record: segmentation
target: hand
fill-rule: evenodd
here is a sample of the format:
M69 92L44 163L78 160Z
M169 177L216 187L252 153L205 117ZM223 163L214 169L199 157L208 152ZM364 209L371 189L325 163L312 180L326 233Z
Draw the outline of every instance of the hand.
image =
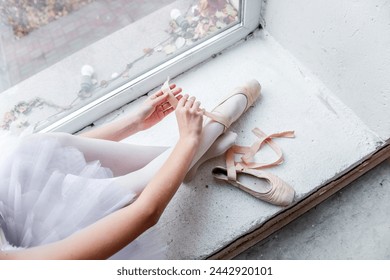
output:
M188 95L184 95L179 101L176 110L176 116L179 129L180 139L193 140L199 142L201 135L202 131L203 111L200 107L200 102L196 101L195 97L189 97Z
M139 121L139 126L141 130L147 129L153 126L159 122L169 114L174 111L174 108L167 102L168 94L161 91L161 90L148 97L142 105L137 114ZM174 84L170 84L170 88L177 99L180 99L181 97L180 93L182 92L182 89L178 87Z

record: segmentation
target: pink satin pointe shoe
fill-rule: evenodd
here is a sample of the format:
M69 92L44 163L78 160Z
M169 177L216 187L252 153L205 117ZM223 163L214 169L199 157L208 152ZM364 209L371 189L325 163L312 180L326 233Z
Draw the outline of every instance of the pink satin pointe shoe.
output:
M257 198L272 204L280 206L288 206L294 201L295 191L291 186L275 175L261 170L260 169L273 167L281 164L284 160L283 154L279 146L274 143L273 138L295 138L294 131L285 131L268 135L256 127L252 132L259 138L250 146L233 145L226 153L226 168L221 167L217 167L212 170L213 176L217 179L225 181ZM271 162L256 162L254 158L256 154L264 144L268 144L277 154L277 158ZM241 161L235 162L235 156L241 154Z
M245 85L236 88L226 97L210 112L204 111L204 115L221 124L225 126L224 132L236 120L240 116L230 116L226 115L220 107L220 105L227 101L230 98L238 94L241 94L245 96L247 100L247 104L243 112L244 113L250 108L260 95L261 87L260 83L257 80L253 79L248 81Z
M260 95L261 88L260 84L257 80L253 79L248 81L245 85L236 88L226 97L210 112L204 110L204 115L221 124L225 126L224 132L239 116L227 116L219 107L231 97L238 94L242 94L246 97L247 101L246 107L243 113L245 113L253 104ZM163 85L161 89L164 93L168 93L168 101L174 109L175 107L176 109L178 101L170 89L169 84L169 77Z
M236 170L236 178L229 178L227 169L222 167L215 167L212 171L213 176L217 179L225 181L247 193L259 199L272 204L280 206L287 206L292 203L295 195L295 191L292 187L275 175L262 171L252 169Z

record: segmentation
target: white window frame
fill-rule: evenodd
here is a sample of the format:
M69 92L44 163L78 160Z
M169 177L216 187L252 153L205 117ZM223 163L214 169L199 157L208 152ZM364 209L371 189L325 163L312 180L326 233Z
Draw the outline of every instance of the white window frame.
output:
M59 131L73 133L89 125L103 116L128 103L160 85L166 80L167 76L174 77L218 53L245 37L259 27L260 21L260 15L262 0L242 0L240 9L241 15L241 22L214 36L165 62L117 88L77 110L45 127L36 127L39 132L50 132Z

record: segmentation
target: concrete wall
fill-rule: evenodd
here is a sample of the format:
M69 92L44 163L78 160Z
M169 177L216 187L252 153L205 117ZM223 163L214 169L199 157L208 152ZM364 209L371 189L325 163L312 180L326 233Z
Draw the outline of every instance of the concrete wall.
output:
M357 114L368 126L384 140L390 140L390 0L324 0L270 0L263 4L262 16L265 22L265 29L283 46L305 65L339 98Z

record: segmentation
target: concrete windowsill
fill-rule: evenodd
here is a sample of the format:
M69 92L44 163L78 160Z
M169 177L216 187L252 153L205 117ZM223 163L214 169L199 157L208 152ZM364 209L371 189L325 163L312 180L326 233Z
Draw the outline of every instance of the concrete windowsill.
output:
M262 96L248 112L229 128L238 134L237 144L250 145L255 139L251 131L255 126L267 133L272 133L287 130L295 130L296 139L275 139L285 154L285 162L281 165L268 170L292 185L296 192L295 203L300 201L327 183L333 180L379 149L385 142L376 135L347 107L342 103L318 80L303 66L264 31L258 31L254 38L230 49L174 79L185 91L198 97L206 109L211 109L223 95L252 77L258 79L263 87ZM204 259L217 252L238 238L251 232L285 209L258 200L229 185L215 181L212 177L211 170L215 165L225 165L222 156L205 163L198 171L196 179L189 183L183 184L163 215L157 227L168 246L167 259ZM173 145L178 136L174 116L172 115L148 131L136 135L124 141L146 145ZM97 125L109 121L135 106L139 100L98 121Z

